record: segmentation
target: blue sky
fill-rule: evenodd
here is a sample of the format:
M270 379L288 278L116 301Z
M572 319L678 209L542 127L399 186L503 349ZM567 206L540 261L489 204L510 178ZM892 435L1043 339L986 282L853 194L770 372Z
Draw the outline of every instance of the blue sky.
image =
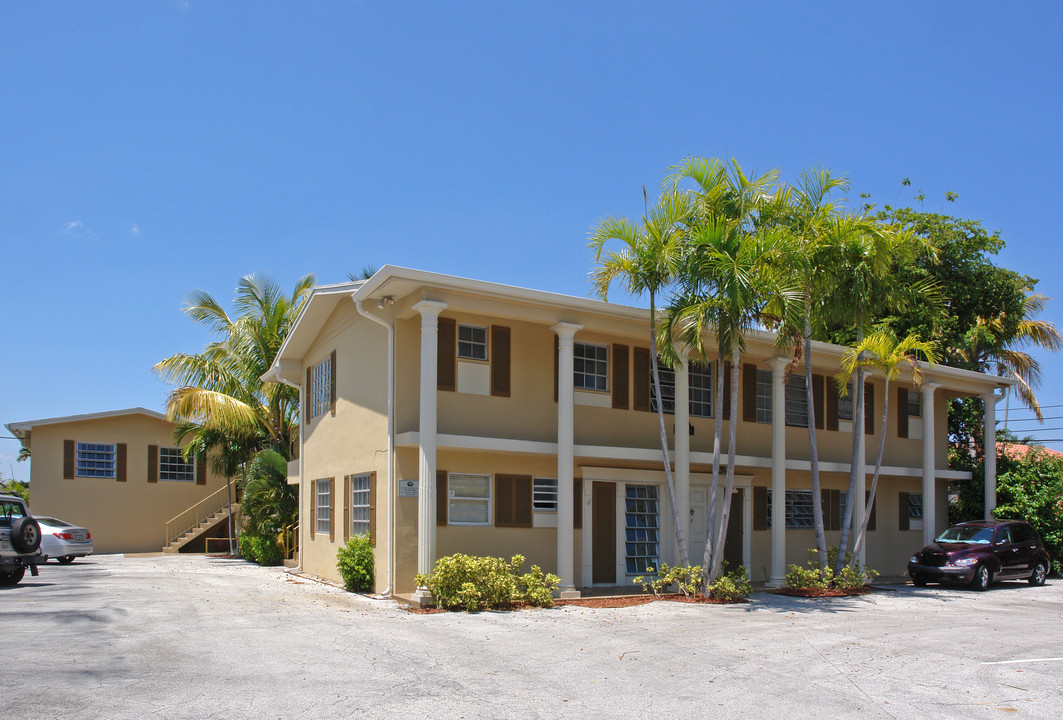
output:
M1063 10L1059 3L919 2L863 3L486 3L232 2L141 0L134 2L0 4L0 235L6 265L0 423L137 406L162 410L167 389L150 371L154 362L177 351L198 351L209 338L179 312L187 292L202 288L227 301L241 275L264 270L289 287L305 272L334 283L366 265L395 264L578 295L588 295L586 230L605 214L640 215L643 184L652 193L669 166L689 155L733 157L750 170L780 169L785 180L818 163L851 177L852 195L869 191L877 202L905 203L921 188L926 210L944 210L1002 231L1008 247L997 262L1041 279L1038 290L1055 298L1044 317L1063 326L1057 202L1063 194L1060 116ZM1046 357L1042 404L1063 406L1063 359ZM11 464L18 442L0 439L0 475L28 479L29 464ZM946 207L945 190L960 194Z

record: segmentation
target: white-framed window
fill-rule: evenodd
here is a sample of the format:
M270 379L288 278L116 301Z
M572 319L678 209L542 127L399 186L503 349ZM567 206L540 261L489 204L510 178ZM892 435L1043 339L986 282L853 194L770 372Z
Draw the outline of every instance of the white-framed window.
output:
M794 374L790 379L785 388L785 421L787 426L807 427L809 416L809 411L807 399L806 380L805 376Z
M76 442L76 476L81 477L106 478L112 479L116 478L116 444L110 443Z
M371 501L370 490L371 477L369 473L351 476L350 481L351 494L350 509L351 525L350 532L352 536L369 534L370 530L370 505Z
M195 482L195 461L185 459L180 449L173 447L160 447L158 461L159 481Z
M459 324L457 328L458 336L457 354L459 358L483 361L488 360L487 347L487 327Z
M771 370L759 369L756 370L756 422L761 423L772 423L772 379Z
M604 345L575 342L573 351L574 355L574 387L578 389L608 391L608 348Z
M712 381L710 364L690 362L688 366L689 402L689 414L693 417L712 417ZM659 378L661 389L663 413L675 414L675 373L658 358ZM650 382L651 410L657 412L657 392L651 377Z
M645 574L648 568L659 569L659 534L660 524L658 487L653 485L627 484L625 494L625 552L626 574L632 576Z
M545 478L535 477L533 480L533 510L536 512L557 512L558 490L557 478Z
M329 534L331 527L331 494L330 490L331 480L326 478L316 480L316 533Z
M814 527L813 493L809 490L785 490L785 528L790 529L810 529ZM771 527L773 492L769 489L767 493L767 515L768 527Z
M853 414L854 410L854 385L851 379L847 385L847 389L845 395L839 393L837 409L838 419L841 421L852 421L854 418ZM837 392L837 388L832 384L831 386L834 392Z
M330 355L312 368L312 383L311 396L312 410L311 417L315 418L330 411L331 403L332 361Z
M489 475L451 473L448 477L449 504L448 509L448 525L490 525L491 479Z
M909 530L922 530L924 518L923 513L923 494L913 493L908 495Z
M913 390L908 390L907 395L907 415L910 417L921 417L921 400L922 396L921 391Z

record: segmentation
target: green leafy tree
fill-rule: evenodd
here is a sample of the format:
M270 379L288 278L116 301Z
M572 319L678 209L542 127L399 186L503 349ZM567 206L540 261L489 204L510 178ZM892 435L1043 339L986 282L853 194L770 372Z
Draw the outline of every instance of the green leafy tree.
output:
M994 511L995 517L1005 519L1015 518L1025 520L1031 524L1041 536L1048 552L1055 562L1057 574L1063 557L1063 458L1039 448L1032 449L1015 459L1004 453L1000 460L1001 472L997 478L998 505Z

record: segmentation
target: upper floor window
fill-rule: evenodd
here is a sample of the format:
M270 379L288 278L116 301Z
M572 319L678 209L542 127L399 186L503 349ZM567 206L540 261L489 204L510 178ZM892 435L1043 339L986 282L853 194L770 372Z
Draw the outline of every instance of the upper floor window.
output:
M193 460L186 460L180 449L171 447L159 447L159 481L195 482L195 464Z
M689 402L689 412L692 417L712 417L712 387L711 364L705 363L690 362L688 366ZM675 410L675 373L658 358L659 377L661 389L662 405L663 412L673 414ZM655 412L657 408L657 395L655 385L650 378L651 410Z
M457 354L459 358L484 361L488 360L487 347L487 328L475 326L459 324L457 328L458 334Z
M846 393L843 395L839 393L837 409L838 419L844 421L852 421L854 409L854 391L853 382L850 380L847 386ZM832 383L831 387L836 389Z
M574 388L590 390L608 391L608 350L607 346L576 342L574 346L573 354Z
M116 475L116 445L112 443L100 443L76 442L76 476L81 477L90 477L114 479Z
M311 418L317 417L330 411L331 406L332 378L332 357L330 356L313 366L312 373L311 404L312 409Z
M772 419L772 387L771 370L757 369L756 374L756 422L761 423L771 423Z
M910 417L921 417L921 391L913 390L908 390L907 395L907 415Z
M802 427L807 425L809 418L805 376L794 374L784 388L785 409L784 407L785 425ZM772 423L772 374L770 370L758 368L756 378L756 423Z

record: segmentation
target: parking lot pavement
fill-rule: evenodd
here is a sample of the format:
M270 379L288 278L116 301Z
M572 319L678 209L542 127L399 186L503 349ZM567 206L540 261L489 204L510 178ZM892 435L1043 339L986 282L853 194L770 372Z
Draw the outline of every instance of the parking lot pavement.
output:
M134 558L95 556L66 567L48 565L18 586L0 590L0 715L12 718L287 718L740 717L997 718L1001 717L1058 718L1063 697L1063 580L1038 588L1012 582L983 593L954 589L899 587L855 598L808 600L758 593L749 604L725 606L657 602L632 608L606 610L572 607L504 613L411 614L392 601L367 599L272 568L201 556Z

